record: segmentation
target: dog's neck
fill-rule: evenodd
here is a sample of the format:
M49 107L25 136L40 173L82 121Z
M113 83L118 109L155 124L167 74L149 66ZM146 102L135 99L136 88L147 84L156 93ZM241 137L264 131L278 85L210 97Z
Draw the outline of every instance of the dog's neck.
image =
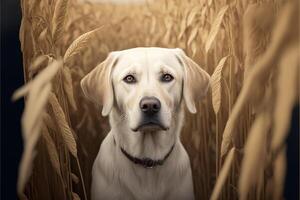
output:
M148 132L150 133L133 132L128 125L128 122L118 110L113 109L109 116L110 122L111 127L113 127L111 131L114 136L116 143L117 148L121 148L129 154L130 156L138 158L149 158L155 160L160 160L164 158L168 153L172 147L178 143L182 126L182 119L184 116L184 111L178 113L172 122L172 125L170 129L166 131Z
M163 158L158 160L154 160L150 158L138 158L131 155L125 150L121 147L121 151L128 159L129 160L133 163L141 166L145 168L152 168L154 167L163 165L172 152L174 148L175 144L174 143L168 152Z

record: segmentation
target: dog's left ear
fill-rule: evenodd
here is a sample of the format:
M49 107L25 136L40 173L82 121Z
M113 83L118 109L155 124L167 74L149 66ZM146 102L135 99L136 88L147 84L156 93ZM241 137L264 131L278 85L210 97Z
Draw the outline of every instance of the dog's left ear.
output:
M90 72L81 80L81 87L85 96L86 96L92 101L96 104L101 105L103 106L102 113L103 116L107 116L110 112L113 106L114 97L112 81L111 76L112 70L117 61L117 56L115 52L111 52L108 56L104 61L97 66Z
M180 62L184 69L183 88L183 97L185 102L188 109L191 113L195 113L197 112L196 108L195 103L199 101L203 98L205 97L209 87L209 82L210 78L209 74L205 71L196 63L185 54L183 50L176 48L178 49L175 49L177 59Z

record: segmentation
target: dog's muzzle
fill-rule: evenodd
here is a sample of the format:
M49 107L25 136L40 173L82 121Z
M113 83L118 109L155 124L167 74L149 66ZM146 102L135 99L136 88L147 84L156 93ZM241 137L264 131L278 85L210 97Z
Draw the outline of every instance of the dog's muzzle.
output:
M159 119L159 115L158 115L161 108L161 104L159 100L155 97L143 97L140 102L139 105L140 109L142 113L142 119L140 123L137 127L132 130L135 131L140 131L144 132L149 131L157 131L162 130L166 131L168 128L163 125L160 121Z

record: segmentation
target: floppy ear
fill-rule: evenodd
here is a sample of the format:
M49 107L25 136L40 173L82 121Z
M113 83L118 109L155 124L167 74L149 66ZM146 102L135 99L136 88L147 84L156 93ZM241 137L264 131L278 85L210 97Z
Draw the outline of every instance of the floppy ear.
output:
M207 91L209 87L209 82L210 78L209 74L205 71L196 63L191 59L180 49L175 49L177 58L183 67L184 74L183 83L183 97L185 102L188 109L191 113L195 113L197 112L196 108L195 103L199 101L206 96Z
M114 100L114 96L111 76L112 70L117 61L117 57L114 53L110 53L107 58L84 77L81 81L81 87L85 96L95 103L103 106L102 113L103 116L107 116L110 112L112 108Z

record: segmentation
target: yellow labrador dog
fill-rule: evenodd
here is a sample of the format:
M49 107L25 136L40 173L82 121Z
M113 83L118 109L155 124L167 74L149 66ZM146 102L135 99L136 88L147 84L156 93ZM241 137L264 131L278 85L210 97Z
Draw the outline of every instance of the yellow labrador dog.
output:
M91 196L93 200L187 200L194 199L193 183L189 158L179 138L184 118L184 104L192 114L196 112L195 104L206 94L209 84L209 75L194 62L180 49L153 48L136 48L110 53L106 60L94 69L82 79L81 86L85 95L95 103L103 106L102 115L105 116L109 115L111 130L103 141L93 166Z

